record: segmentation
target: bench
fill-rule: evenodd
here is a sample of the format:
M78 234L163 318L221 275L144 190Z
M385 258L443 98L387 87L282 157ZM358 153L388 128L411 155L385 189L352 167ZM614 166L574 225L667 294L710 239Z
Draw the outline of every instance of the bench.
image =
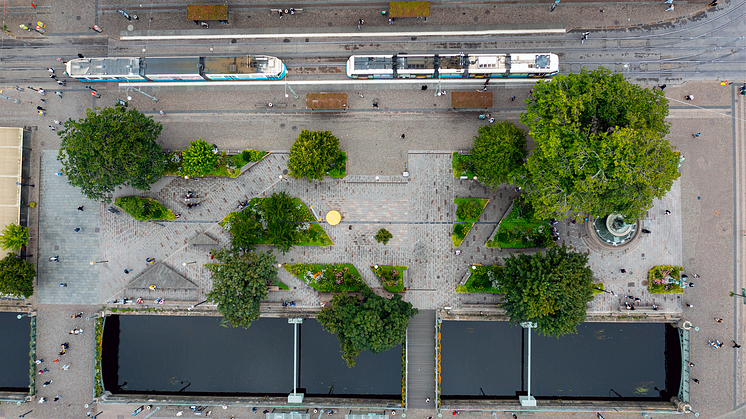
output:
M653 309L652 305L648 306L635 306L635 310L628 309L624 306L620 306L619 309L620 312L625 312L629 314L652 314L663 311L663 307L656 305L658 308L657 310Z
M283 8L285 9L271 9L269 10L273 13L278 13L282 12L284 14L297 14L301 13L305 9ZM293 13L290 12L291 9L293 10Z

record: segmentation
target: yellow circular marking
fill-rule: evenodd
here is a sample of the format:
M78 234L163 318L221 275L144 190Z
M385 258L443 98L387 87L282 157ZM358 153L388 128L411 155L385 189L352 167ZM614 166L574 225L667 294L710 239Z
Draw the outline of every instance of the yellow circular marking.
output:
M714 213L715 216L718 216L719 214L719 210L715 210Z
M337 211L333 210L328 212L326 216L326 220L328 224L334 226L340 223L341 219L341 214Z

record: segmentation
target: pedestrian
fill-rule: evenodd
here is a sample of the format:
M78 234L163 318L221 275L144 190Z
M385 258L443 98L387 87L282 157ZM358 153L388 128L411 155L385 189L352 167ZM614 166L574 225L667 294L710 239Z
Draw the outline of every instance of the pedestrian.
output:
M694 98L694 96L692 95L687 95L686 98L686 100L693 100Z
M702 134L698 132L698 133L693 134L693 137L696 138L700 137L701 135Z
M165 114L164 110L162 108L159 112L161 117L163 117Z
M56 127L52 125L49 126L49 127L52 131L56 131Z
M663 84L661 85L656 86L662 91L668 86L665 84Z
M58 120L53 120L55 124L60 125L62 125L62 122Z
M700 278L700 276L698 274L694 273L693 272L693 277L696 278Z
M50 78L57 80L56 75L54 74L50 74L49 77Z
M148 257L150 258L146 258L146 262L149 264L150 264L154 263L155 259L156 258Z
M636 304L641 304L641 299L636 297L634 300Z
M59 256L54 256L49 258L49 261L53 261L58 262L59 260Z
M627 272L626 269L622 268L621 270L620 268L621 273L626 273Z
M530 89L528 97L532 97L534 90L535 89Z
M379 107L378 102L374 102L373 105L373 109L379 109Z
M38 365L44 362L44 360L42 359L38 359L34 361L36 362L35 363Z
M54 73L54 69L52 68L47 68L47 71L51 73Z
M674 11L674 4L672 4L669 6L670 7L666 9L665 12L670 11Z
M597 412L597 419L604 419L604 418L601 414Z
M512 414L513 418L514 419L518 419L517 415L514 413Z
M686 302L686 306L690 308L693 308L694 306L693 304L687 303Z
M358 24L358 26L364 25L364 21L363 19L359 19Z
M694 382L698 384L701 382L699 380L695 378L696 379L691 380Z
M512 101L515 101L516 97L517 96L513 96L509 99Z
M405 139L406 135L405 137L405 134L402 134L401 137L403 139Z
M84 206L81 206L77 207L77 210L80 211L84 211Z
M58 395L52 400L55 402L57 402L61 397L62 396Z
M430 402L430 398L428 396L426 399L426 403L429 403Z
M723 319L721 318L715 318L714 320L718 323L722 323L723 321Z
M36 109L38 110L45 111L45 109L40 106L37 106Z
M41 397L38 402L38 403L43 404L46 400L46 398L45 397Z
M131 271L131 269L126 269L125 267L124 272L125 274L129 274Z
M389 25L393 25L393 19L391 18L389 18Z
M658 306L655 304L652 305L653 310L655 310L655 311L659 310L659 306Z
M671 211L669 210L665 210L665 215L670 215L671 213Z
M695 366L695 364L691 362L690 362L689 361L688 366L691 368Z
M77 54L78 58L82 59L85 57L81 54L79 53Z
M81 318L83 314L83 312L79 312L70 316L72 317L70 318Z
M641 231L646 234L650 234L651 232L650 230L646 229L643 228Z
M46 93L47 92L43 89L41 88L36 91L41 95L45 95Z
M44 388L45 387L49 385L52 385L50 384L54 381L52 380L50 380L43 383Z
M738 349L736 348L740 348L742 346L738 344L734 341L731 342L733 342L733 346L731 347Z
M56 81L58 85L60 85L64 87L65 86L65 82L60 80L58 80ZM62 97L60 92L58 95L58 96ZM55 93L57 93L56 91Z
M37 111L39 115L44 116L45 114L45 112L41 110L39 110Z

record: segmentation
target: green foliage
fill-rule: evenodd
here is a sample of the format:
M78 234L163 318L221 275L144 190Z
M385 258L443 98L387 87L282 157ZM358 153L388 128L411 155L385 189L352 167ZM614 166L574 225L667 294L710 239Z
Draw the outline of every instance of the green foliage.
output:
M317 319L324 329L331 333L336 333L340 342L343 356L349 367L354 367L355 359L362 351L369 350L376 354L388 350L405 341L409 318L417 314L418 310L412 307L411 303L402 301L401 297L398 293L389 300L376 295L365 287L360 300L356 295L336 294L331 301L318 315Z
M514 200L514 206L510 213L501 221L495 240L487 243L485 247L492 248L531 248L538 247L542 248L551 247L555 245L552 235L551 224L547 221L542 221L534 218L534 212L530 204L521 197Z
M648 289L650 293L660 294L669 293L683 293L684 291L680 286L682 267L678 266L655 266L648 271Z
M213 289L206 296L207 301L217 304L217 309L224 317L224 321L235 327L241 327L248 328L252 322L260 318L260 302L266 298L268 285L272 285L277 279L277 262L275 256L270 252L264 253L258 252L242 253L236 249L229 249L223 248L214 254L214 259L222 263L219 264L208 264L204 266L212 273Z
M141 221L156 220L175 220L175 214L154 199L150 198L142 198L135 196L130 196L128 197L120 197L115 199L115 204L124 210L128 214L137 220Z
M19 225L14 223L12 223L5 226L5 227L0 235L0 247L4 250L20 251L23 247L28 245L29 238L28 233L28 228Z
M387 229L381 227L374 237L376 241L376 242L385 244L386 245L393 236Z
M480 265L472 265L470 268L472 273L471 275L464 285L457 287L457 292L466 293L487 293L502 294L504 292L500 285L502 278L502 268L497 265L484 266Z
M182 166L180 170L180 175L194 177L207 176L213 171L220 161L220 156L214 153L212 145L201 139L190 142L190 146L182 152Z
M638 219L651 207L654 198L662 198L680 175L678 171L679 153L674 151L666 139L670 125L664 120L668 114L668 102L661 91L652 91L626 81L622 75L600 68L594 71L582 70L580 74L558 76L547 82L536 82L533 96L527 100L527 111L521 115L521 122L527 126L536 145L526 162L526 176L521 183L539 218L546 219L567 212L588 214L598 218L613 213L620 213L627 219Z
M300 241L301 235L300 228L311 228L308 224L310 216L307 209L284 191L278 193L274 193L271 197L261 200L261 208L260 213L265 226L264 234L266 239L270 242L279 250L285 253Z
M36 274L34 265L18 257L14 254L9 254L0 261L0 294L22 296L28 299L34 292L33 281Z
M98 112L86 110L86 118L76 122L71 119L65 121L62 129L58 131L61 141L58 159L63 165L62 171L67 177L70 184L81 189L81 193L91 199L108 201L107 194L112 193L116 187L129 186L142 190L149 190L150 185L161 178L166 164L161 148L156 141L162 130L162 125L134 109L128 110L120 105L114 108L95 108Z
M246 149L240 155L243 161L247 163L250 162L257 162L261 160L265 156L270 153L265 151Z
M102 370L102 358L104 319L99 317L100 318L96 318L95 335L96 342L95 365L95 375L94 379L95 383L95 393L94 397L98 397L103 393Z
M550 336L560 336L564 334L576 332L576 326L585 319L588 302L592 300L592 272L587 263L588 254L575 252L563 245L531 256L524 254L512 255L505 259L505 265L502 270L502 277L498 285L505 291L503 306L512 324L528 321L537 323L539 333Z
M289 176L300 178L306 177L310 180L323 180L324 175L331 170L335 169L339 170L339 163L342 153L339 144L339 139L333 136L330 131L315 131L303 130L296 140L291 148L287 165L290 171Z
M476 176L474 172L474 163L470 155L462 155L457 152L452 152L452 166L454 177L458 178L462 176L465 176L469 178Z
M458 222L476 222L489 201L488 199L470 198L455 198L454 201L457 205L457 209L456 213Z
M357 270L352 264L323 265L317 264L284 264L286 270L306 283L313 288L321 292L354 292L369 288Z
M524 164L526 156L526 136L525 131L516 127L514 123L507 121L502 121L494 124L484 125L479 128L478 134L474 139L474 143L470 158L473 163L474 171L480 182L489 187L495 188L504 183L514 183L516 179L523 178Z
M405 266L380 265L376 268L371 265L371 269L375 275L379 278L387 291L394 293L403 292L404 290L403 275L407 267Z
M243 211L230 213L224 220L223 228L231 233L231 243L234 248L242 251L253 250L256 244L260 241L263 234L263 228L259 218L256 212L244 209Z

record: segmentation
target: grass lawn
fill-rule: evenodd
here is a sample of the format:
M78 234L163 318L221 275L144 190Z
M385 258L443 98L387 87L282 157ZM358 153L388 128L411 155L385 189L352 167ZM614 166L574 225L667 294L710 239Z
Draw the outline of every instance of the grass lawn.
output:
M166 220L171 221L176 219L175 215L171 210L166 208L156 200L151 198L144 198L133 196L121 197L115 199L115 204L124 210L128 214L137 220L141 221L158 220Z
M455 198L454 201L457 205L462 205L477 201L481 208L478 216L474 218L462 219L457 216L457 223L454 224L452 236L453 247L459 247L460 245L466 237L473 226L473 223L477 221L489 201L488 199L472 198Z
M407 270L407 266L378 265L378 269L372 266L370 267L373 272L379 279L382 283L387 291L394 293L402 292L404 291L403 276L404 271ZM392 274L396 270L396 275Z
M486 243L486 247L491 248L515 248L550 247L555 245L551 235L551 227L548 221L541 221L530 218L525 218L520 215L520 205L515 205L511 211L500 224L495 240Z
M318 264L287 264L283 267L293 275L302 280L315 289L322 292L352 292L361 291L368 286L362 279L356 268L351 264L326 265Z
M460 178L461 176L465 176L471 179L477 175L472 171L473 165L470 155L462 155L456 152L452 152L452 163L453 173L455 178Z
M458 285L456 291L460 293L483 293L504 294L504 291L500 288L496 288L492 286L492 282L490 272L492 272L492 276L499 276L501 267L496 265L482 266L473 265L472 274L464 285Z

